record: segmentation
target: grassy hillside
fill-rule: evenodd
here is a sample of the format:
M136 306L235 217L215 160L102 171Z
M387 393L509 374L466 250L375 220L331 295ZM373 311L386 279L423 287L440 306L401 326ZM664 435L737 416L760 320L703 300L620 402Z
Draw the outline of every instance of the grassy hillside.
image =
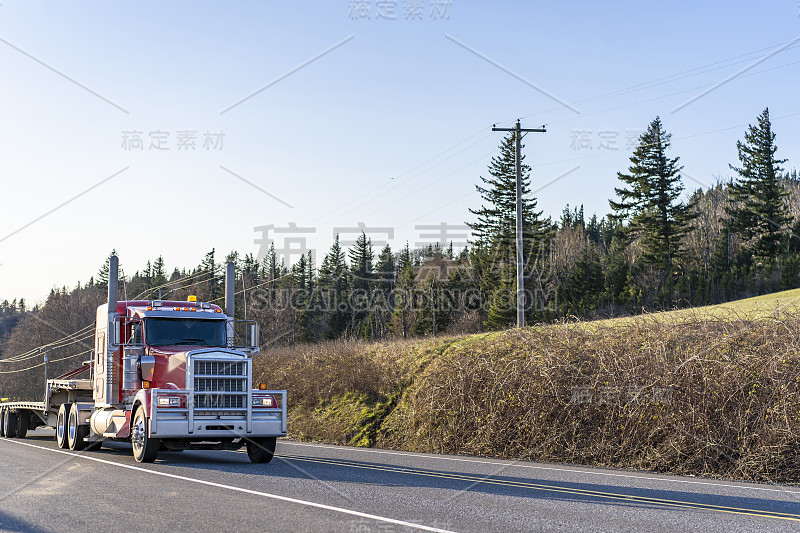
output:
M647 469L656 471L795 483L800 477L800 313L796 309L800 291L790 291L718 306L605 321L568 323L470 336L367 344L341 342L267 352L258 362L260 377L272 385L288 388L290 396L290 433L295 438L341 444Z
M595 321L583 323L589 326L610 326L630 323L639 320L647 319L672 322L678 322L682 320L696 320L700 319L719 320L747 319L756 320L772 316L778 316L788 313L800 312L800 289L794 289L715 305L677 310L673 311Z

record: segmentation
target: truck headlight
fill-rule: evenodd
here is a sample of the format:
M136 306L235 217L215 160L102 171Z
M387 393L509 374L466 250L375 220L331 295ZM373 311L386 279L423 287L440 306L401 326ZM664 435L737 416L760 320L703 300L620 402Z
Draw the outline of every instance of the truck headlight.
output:
M157 402L159 407L181 407L181 396L158 396Z
M272 408L276 407L277 403L273 396L269 395L270 396L253 396L252 401L252 407L268 408Z

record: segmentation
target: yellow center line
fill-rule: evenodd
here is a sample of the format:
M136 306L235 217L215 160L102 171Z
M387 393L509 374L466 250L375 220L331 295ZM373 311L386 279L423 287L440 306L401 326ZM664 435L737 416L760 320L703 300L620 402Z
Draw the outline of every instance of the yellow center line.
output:
M280 458L355 468L447 479L538 490L575 495L590 496L639 503L656 504L674 507L714 511L758 517L763 517L794 521L800 521L800 514L774 512L762 510L741 508L696 502L692 502L631 495L574 488L570 488L520 481L503 480L462 474L432 472L410 468L361 464L331 459L317 458L282 454L275 456Z

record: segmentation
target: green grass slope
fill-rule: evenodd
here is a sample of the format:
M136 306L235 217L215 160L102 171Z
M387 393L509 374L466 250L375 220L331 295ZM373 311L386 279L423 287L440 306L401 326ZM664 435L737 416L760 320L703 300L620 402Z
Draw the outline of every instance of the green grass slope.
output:
M800 314L796 309L800 291L791 291L715 306L604 321L567 323L468 336L379 343L338 342L270 351L257 360L257 376L275 386L288 388L290 401L289 431L294 438L340 444L644 469L655 471L790 483L800 481Z

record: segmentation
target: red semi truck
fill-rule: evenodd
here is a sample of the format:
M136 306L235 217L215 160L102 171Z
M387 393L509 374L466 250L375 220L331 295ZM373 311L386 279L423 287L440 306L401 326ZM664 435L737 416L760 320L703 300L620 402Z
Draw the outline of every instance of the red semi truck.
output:
M256 323L234 321L234 269L232 263L227 264L225 286L225 312L216 305L200 302L190 296L188 301L117 301L118 258L112 255L109 270L108 302L98 307L92 359L74 371L47 381L44 402L0 402L0 436L24 438L28 430L43 426L55 428L55 437L59 447L78 451L106 440L130 441L136 461L153 462L160 450L209 449L239 449L245 445L251 462L268 463L273 457L277 437L286 436L287 391L266 390L264 383L254 389L252 381L252 356L258 353L258 331Z

